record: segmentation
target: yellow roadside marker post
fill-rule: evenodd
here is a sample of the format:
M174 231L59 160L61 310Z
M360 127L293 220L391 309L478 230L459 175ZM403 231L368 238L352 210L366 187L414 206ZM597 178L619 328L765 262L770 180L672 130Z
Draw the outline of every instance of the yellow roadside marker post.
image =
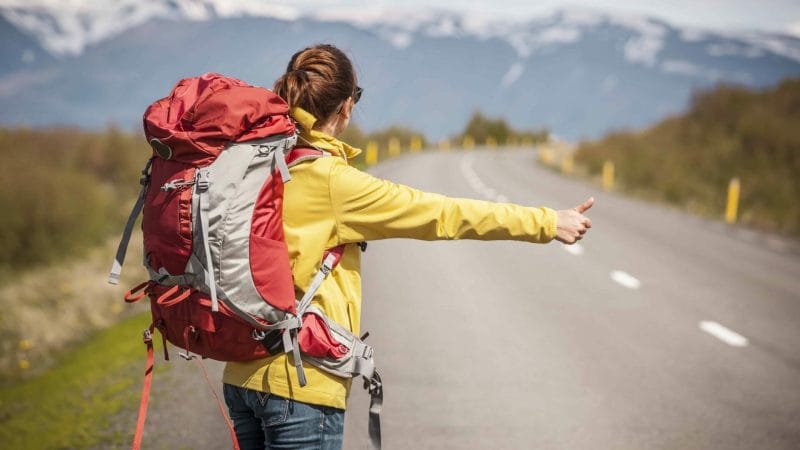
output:
M475 142L471 135L467 135L465 136L464 136L462 145L463 149L467 150L471 150L475 147Z
M611 161L605 161L603 165L602 172L602 186L605 191L609 191L613 189L614 185L615 172L614 163Z
M506 146L514 147L518 146L517 136L512 135L508 137L506 141Z
M562 174L567 175L571 175L573 171L574 164L572 155L567 155L561 159L561 170Z
M369 141L366 147L365 162L367 166L371 166L375 165L378 161L378 144L374 141Z
M413 153L418 153L422 148L422 139L418 136L413 136L410 142L410 151Z
M388 143L389 154L391 157L395 157L399 155L401 152L401 148L399 140L395 137L391 137Z
M737 221L738 206L740 194L740 182L738 177L734 177L729 184L725 217L726 223L733 224Z
M19 369L25 371L30 368L30 362L24 352L26 352L34 347L32 341L25 339L19 341L18 346L19 350L24 353L18 359L18 365Z
M551 147L547 146L542 146L539 150L539 158L541 163L548 166L552 165L554 157L553 156L553 151Z

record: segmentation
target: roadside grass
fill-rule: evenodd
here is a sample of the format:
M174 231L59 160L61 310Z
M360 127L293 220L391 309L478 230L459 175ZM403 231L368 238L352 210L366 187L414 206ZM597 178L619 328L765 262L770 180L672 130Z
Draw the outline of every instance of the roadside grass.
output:
M145 348L141 336L150 321L149 313L141 313L101 331L80 345L61 354L51 369L37 376L3 388L0 392L0 441L4 449L64 449L107 448L131 439L134 422L127 428L112 423L114 418L138 405L139 389L143 379ZM169 365L157 365L157 372L164 369Z
M142 242L141 233L137 231L131 241L127 260L120 285L114 286L107 283L108 271L115 253L118 237L108 238L105 245L86 250L83 257L66 262L54 263L16 276L12 283L0 284L0 387L15 383L22 379L39 375L50 367L60 352L85 340L87 336L138 313L149 310L146 299L132 305L124 303L122 296L126 290L144 280L147 276L140 264Z

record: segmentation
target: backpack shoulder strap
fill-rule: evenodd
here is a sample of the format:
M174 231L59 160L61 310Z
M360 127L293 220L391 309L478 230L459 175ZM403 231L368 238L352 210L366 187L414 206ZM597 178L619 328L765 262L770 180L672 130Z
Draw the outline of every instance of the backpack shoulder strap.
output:
M288 152L285 159L288 167L292 167L305 161L311 160L330 155L329 153L315 148L297 146Z

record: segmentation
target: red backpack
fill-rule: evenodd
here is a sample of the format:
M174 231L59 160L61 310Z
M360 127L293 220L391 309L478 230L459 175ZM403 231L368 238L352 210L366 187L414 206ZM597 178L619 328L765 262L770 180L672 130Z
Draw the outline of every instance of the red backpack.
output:
M144 115L144 132L153 152L142 173L142 189L126 225L108 281L117 285L133 225L141 212L143 216L144 262L150 278L126 293L125 302L134 302L149 296L153 321L144 334L148 350L148 365L134 447L140 447L152 367L152 332L157 328L164 339L181 349L184 359L196 359L193 354L222 361L252 360L284 352L292 352L301 387L307 383L302 369L303 360L335 375L347 378L363 376L371 395L370 434L376 447L380 447L379 413L383 389L373 361L372 348L310 303L319 287L341 258L343 246L330 249L322 255L319 270L302 298L296 299L282 222L283 184L290 181L289 167L327 155L321 149L296 147L297 126L288 113L288 105L272 91L216 74L210 73L180 81L168 96L150 105Z

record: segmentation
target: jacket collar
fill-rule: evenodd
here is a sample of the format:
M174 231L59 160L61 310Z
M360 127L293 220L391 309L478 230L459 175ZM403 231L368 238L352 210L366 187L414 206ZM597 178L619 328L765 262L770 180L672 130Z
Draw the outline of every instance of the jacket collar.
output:
M343 158L347 161L360 154L361 150L353 147L325 133L312 129L317 120L312 114L299 107L294 107L290 109L290 114L300 127L300 132L298 144L311 146Z

